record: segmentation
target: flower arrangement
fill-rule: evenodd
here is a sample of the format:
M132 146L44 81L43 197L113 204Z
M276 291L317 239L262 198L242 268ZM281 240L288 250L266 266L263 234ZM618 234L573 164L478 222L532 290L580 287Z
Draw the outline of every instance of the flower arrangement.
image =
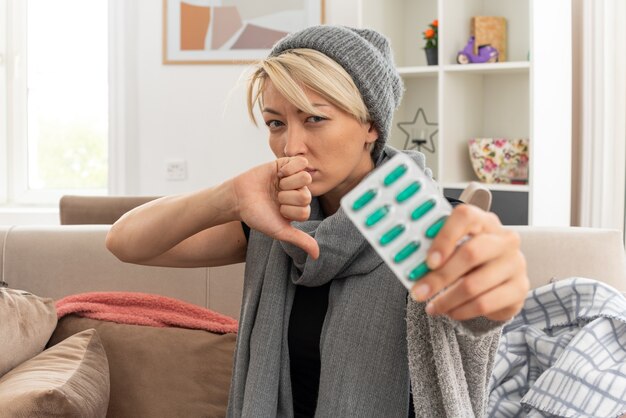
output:
M429 28L423 32L423 37L426 42L424 49L430 49L437 48L438 44L438 20L436 19L429 24Z

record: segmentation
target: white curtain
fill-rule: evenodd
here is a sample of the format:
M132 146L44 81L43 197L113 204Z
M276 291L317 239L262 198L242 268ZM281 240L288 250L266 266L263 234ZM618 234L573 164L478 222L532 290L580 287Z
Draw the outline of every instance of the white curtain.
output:
M573 46L573 84L573 158L572 221L574 225L593 227L624 229L626 162L626 2L622 0L573 0Z

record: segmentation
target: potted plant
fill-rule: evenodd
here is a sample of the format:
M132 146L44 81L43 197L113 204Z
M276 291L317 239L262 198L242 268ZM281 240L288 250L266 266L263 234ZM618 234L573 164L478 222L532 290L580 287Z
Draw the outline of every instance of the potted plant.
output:
M424 48L426 55L428 65L438 65L438 20L436 19L429 24L429 28L423 32L423 37L426 42Z

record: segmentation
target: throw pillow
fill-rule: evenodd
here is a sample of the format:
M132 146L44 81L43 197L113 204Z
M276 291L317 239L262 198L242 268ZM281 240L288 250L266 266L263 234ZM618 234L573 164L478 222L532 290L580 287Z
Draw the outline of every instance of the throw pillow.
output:
M118 418L155 417L181 418L196 417L222 417L226 414L236 334L216 334L205 331L170 327L166 328L123 324L78 317L74 315L68 315L60 320L49 344L54 344L67 336L87 328L96 328L100 336L109 360L111 387L108 416Z
M106 416L109 396L109 378L107 357L97 332L93 328L69 337L57 345L46 350L16 367L0 379L0 418L19 417L42 417L46 416L65 417L84 417L97 418Z
M2 355L0 355L0 377L19 364L35 356L43 350L57 323L56 310L52 299L39 297L25 291L0 287L0 334Z

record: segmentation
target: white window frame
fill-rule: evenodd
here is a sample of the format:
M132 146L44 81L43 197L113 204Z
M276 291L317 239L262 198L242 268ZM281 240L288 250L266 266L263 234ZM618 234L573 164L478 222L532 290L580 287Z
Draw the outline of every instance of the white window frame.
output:
M129 159L127 138L133 139L137 137L136 124L137 113L136 109L137 99L136 91L137 85L136 79L137 73L136 63L137 51L137 42L138 2L125 0L108 0L109 4L109 124L108 163L108 193L114 195L123 195L128 192L127 163Z
M108 189L75 189L29 190L28 186L27 97L27 56L26 51L27 11L27 2L22 0L0 0L0 28L5 27L6 31L0 34L0 57L4 57L4 65L0 62L0 91L7 100L0 103L0 126L7 127L0 130L0 172L5 181L0 181L0 204L12 206L57 206L59 198L65 194L99 195L108 194L112 184L120 184L116 174L115 153L120 147L118 141L113 139L120 130L116 126L124 120L116 117L119 91L114 84L118 78L110 75L118 72L123 64L112 51L123 42L117 32L116 23L123 19L123 3L118 0L108 0L109 56L109 88Z
M7 99L8 95L7 86L7 71L8 61L7 38L7 30L0 30L0 204L7 202L8 198L8 156L7 137L8 133L7 124L8 120L7 116L8 106ZM0 0L0 28L7 28L8 20L8 9L6 0Z
M9 203L33 203L23 200L22 196L27 189L27 97L26 93L27 87L27 71L26 32L27 18L26 14L27 2L21 1L8 0L8 13L10 17L7 27L8 32L7 39L9 54L7 81L8 101L7 125L8 131L7 146L8 150L7 155L11 157L7 163L8 173L8 193Z

